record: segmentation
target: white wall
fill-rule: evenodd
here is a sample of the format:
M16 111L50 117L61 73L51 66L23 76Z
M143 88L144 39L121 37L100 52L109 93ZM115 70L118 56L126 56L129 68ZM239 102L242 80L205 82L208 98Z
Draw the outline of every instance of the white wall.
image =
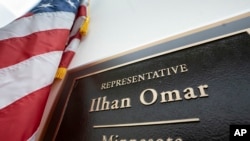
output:
M26 1L18 0L0 0L0 18L1 16L0 24L0 28L3 27L11 22L17 18L21 17L22 16L33 7L41 1L42 0L24 0Z
M137 48L143 45L151 43L162 39L171 37L191 30L208 25L245 13L250 12L250 0L90 0L89 12L91 20L90 23L89 32L80 45L74 58L71 63L69 69L75 68L84 65L89 64L120 53Z

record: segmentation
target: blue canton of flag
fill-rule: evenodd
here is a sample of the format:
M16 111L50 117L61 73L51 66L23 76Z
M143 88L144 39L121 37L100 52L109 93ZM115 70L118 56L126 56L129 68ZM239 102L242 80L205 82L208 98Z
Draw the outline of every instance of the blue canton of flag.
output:
M37 6L30 11L32 13L36 13L51 12L60 11L71 12L76 13L80 4L80 1L78 0L42 0Z

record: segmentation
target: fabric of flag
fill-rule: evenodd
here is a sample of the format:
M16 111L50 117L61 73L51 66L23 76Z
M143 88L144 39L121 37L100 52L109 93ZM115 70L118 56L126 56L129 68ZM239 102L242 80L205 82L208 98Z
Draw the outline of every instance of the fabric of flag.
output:
M59 66L58 70L56 74L56 78L63 79L67 71L67 69L74 55L76 50L78 47L80 43L81 38L87 34L88 26L89 22L89 18L87 15L88 1L83 1L80 6L78 12L73 26L69 37L69 43L66 48L63 54L63 56Z
M79 7L81 8L81 4L86 4L86 2L82 2L78 0L43 0L27 14L4 27L0 29L0 141L29 141L36 140L36 132L38 128L50 90L52 84L63 53L65 50L70 50L70 46L72 48L74 32L78 33L77 25L80 29L81 21L73 26ZM77 39L80 39L80 35L76 35ZM85 23L83 19L81 23Z

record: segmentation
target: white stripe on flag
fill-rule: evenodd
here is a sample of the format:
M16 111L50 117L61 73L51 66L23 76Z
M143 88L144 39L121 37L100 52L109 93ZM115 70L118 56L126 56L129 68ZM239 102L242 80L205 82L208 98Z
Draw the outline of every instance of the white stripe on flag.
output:
M53 51L55 52L51 52L35 56L29 59L12 66L6 68L0 69L0 109L1 109L7 106L13 102L31 93L36 90L40 89L52 83L62 54L62 51ZM45 76L43 77L40 76Z
M72 28L70 35L70 37L74 36L79 30L79 29L82 25L86 18L87 17L81 16L77 18Z
M58 29L70 29L73 23L75 16L73 13L65 12L55 12L53 13L41 13L26 17L19 19L8 25L0 29L1 34L0 35L0 40L2 40L14 37L22 37L33 33L34 32L49 30ZM28 26L30 28L22 28Z
M67 47L66 46L65 52L68 51L74 51L75 52L78 47L80 43L80 39L76 38L74 38Z

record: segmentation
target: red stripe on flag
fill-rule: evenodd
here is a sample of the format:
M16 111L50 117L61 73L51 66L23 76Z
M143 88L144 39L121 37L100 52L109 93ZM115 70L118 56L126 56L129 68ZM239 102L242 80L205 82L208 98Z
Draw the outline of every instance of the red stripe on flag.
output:
M64 50L67 39L69 34L69 30L65 29L57 29L55 30L49 30L47 31L34 33L30 35L24 37L16 38L12 38L1 41L0 42L0 46L1 50L0 55L0 60L5 60L0 63L0 68L8 67L9 66L27 59L35 55L40 55L38 54L46 53L52 51L60 51Z
M87 16L87 10L86 6L82 5L81 5L78 10L78 12L76 18L82 16Z
M62 58L63 58L60 63L59 67L63 67L67 68L69 65L71 61L74 56L75 52L71 51L66 51L65 53L64 51Z
M80 31L77 32L76 34L69 38L69 44L73 39L76 39L76 38L78 39L81 40L82 37L82 35L80 34ZM80 30L80 29L79 29Z
M47 100L51 85L48 86L38 90L19 100L1 110L0 111L0 139L3 141L25 141L33 135L33 134L37 129L39 125L44 109Z

